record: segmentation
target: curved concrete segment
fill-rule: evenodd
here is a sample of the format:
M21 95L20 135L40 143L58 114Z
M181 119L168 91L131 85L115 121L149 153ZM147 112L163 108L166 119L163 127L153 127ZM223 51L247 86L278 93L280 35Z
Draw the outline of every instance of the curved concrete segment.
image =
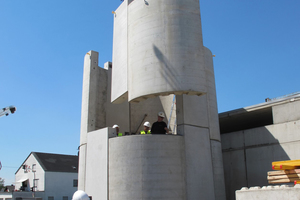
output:
M184 141L183 136L155 135L136 135L136 136L113 138L109 139L109 199L112 200L137 199L165 199L180 200L185 199L186 190L185 190L184 167Z
M205 64L203 58L204 54L200 16L199 1L191 0L147 0L147 4L143 1L133 1L128 6L128 97L129 101L137 101L157 95L182 94L201 95L206 93Z

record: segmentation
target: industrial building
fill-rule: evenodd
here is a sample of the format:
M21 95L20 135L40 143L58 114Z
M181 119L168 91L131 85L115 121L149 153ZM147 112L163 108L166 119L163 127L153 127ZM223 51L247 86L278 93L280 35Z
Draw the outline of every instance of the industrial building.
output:
M243 187L268 186L267 172L272 170L272 162L284 160L299 160L300 156L300 93L297 93L272 99L266 99L266 102L240 109L230 111L219 114L221 136L225 179L226 192L228 200L235 200L235 191L239 190Z

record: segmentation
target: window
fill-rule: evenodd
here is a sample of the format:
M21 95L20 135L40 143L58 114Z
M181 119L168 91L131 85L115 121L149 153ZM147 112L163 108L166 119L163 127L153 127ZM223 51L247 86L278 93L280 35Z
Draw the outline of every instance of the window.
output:
M54 200L54 197L52 196L48 196L48 200Z
M68 196L63 196L63 200L68 200Z
M73 179L73 187L78 187L78 179Z

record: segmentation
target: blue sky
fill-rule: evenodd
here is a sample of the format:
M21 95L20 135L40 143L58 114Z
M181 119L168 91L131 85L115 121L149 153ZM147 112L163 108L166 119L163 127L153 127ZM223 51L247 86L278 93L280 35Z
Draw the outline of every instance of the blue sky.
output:
M4 178L6 184L14 183L14 173L32 151L75 155L79 144L83 61L84 55L90 50L99 51L99 64L102 68L104 63L112 60L113 11L122 3L118 0L101 1L97 0L0 0L0 67L1 71L0 86L0 108L12 105L16 106L17 110L15 114L0 118L1 153L0 158L2 165L0 172L0 177ZM216 56L214 62L219 113L226 111L249 106L264 102L265 97L273 98L300 91L299 77L300 71L299 61L300 45L300 0L200 0L204 45L210 49Z

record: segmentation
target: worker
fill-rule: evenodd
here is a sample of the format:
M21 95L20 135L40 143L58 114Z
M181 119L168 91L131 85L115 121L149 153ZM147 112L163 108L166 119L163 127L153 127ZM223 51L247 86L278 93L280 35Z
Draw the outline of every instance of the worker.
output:
M140 134L151 134L150 128L151 126L149 122L147 120L144 124L144 130L140 131Z
M123 134L119 132L119 127L116 123L112 128L115 128L116 130L116 135L119 136L123 136Z
M157 122L153 123L151 130L151 133L154 134L164 134L169 133L169 131L167 127L167 124L162 120L166 117L165 116L163 112L159 112L158 114L158 118Z

